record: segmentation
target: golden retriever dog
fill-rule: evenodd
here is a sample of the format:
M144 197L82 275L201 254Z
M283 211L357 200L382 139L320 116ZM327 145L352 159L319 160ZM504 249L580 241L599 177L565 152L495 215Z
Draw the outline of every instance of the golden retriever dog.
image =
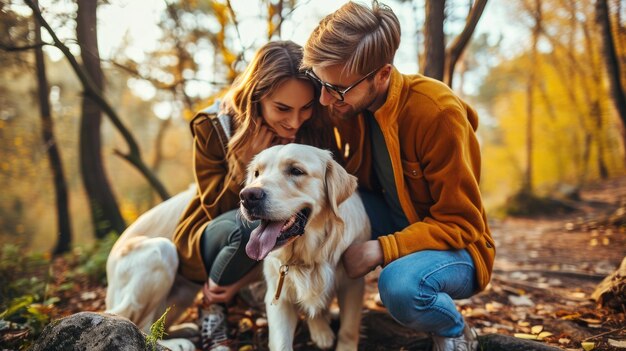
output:
M108 284L106 298L106 312L126 317L148 334L150 326L165 312L166 307L171 306L171 310L168 312L166 325L170 326L193 302L202 286L189 281L177 274L179 261L177 251L172 239L178 221L184 210L195 194L197 188L193 186L186 190L156 206L141 216L127 228L114 245L108 257L106 267ZM181 338L158 341L164 346L174 351L195 351L195 345L189 340Z
M366 241L370 236L370 224L363 205L356 191L357 179L348 174L332 157L330 152L305 145L290 144L271 147L258 154L249 165L246 186L240 193L242 214L249 221L260 220L260 224L252 233L246 248L247 255L256 260L264 260L263 269L267 285L266 304L269 332L269 346L271 350L292 350L294 335L299 313L303 314L308 325L312 341L319 347L325 349L331 348L336 340L329 323L329 308L333 297L337 297L340 310L340 325L336 346L336 350L357 350L364 289L364 279L349 279L340 260L342 253L352 243Z

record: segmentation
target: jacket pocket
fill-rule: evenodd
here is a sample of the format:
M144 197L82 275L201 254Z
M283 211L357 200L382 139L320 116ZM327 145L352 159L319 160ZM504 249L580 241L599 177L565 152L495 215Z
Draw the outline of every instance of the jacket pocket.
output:
M420 162L415 162L403 160L402 161L403 172L408 191L413 202L420 205L419 207L427 206L433 203L428 184L424 176Z

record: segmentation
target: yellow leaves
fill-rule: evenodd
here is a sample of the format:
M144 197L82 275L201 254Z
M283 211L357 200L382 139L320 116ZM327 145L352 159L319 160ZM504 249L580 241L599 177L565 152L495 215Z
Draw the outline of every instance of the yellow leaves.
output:
M522 339L529 340L543 341L547 337L554 335L551 332L543 331L544 328L543 325L535 325L530 328L530 333L514 333L514 337ZM519 325L524 327L530 324L527 322L520 322Z
M593 342L583 342L582 341L581 346L585 351L590 351L594 349L595 347L595 343Z
M224 46L220 50L221 53L225 63L226 64L230 67L236 60L237 59L237 55L236 55L230 50Z
M490 313L496 312L502 309L504 305L495 301L491 301L493 302L486 303L485 306L486 311Z
M514 337L521 339L542 341L547 337L552 336L553 334L549 332L541 332L543 333L536 334L516 333L515 332Z
M238 323L238 329L240 333L244 333L252 329L253 325L253 324L252 320L248 317L244 317L240 319Z
M215 33L214 43L223 60L224 64L228 70L227 74L227 78L229 82L233 81L237 74L234 68L234 63L238 60L238 55L227 47L227 28L230 22L236 23L235 19L232 16L230 10L229 5L218 1L210 1L209 3L215 18L220 26L220 30Z
M195 116L195 112L192 111L188 109L184 109L183 112L183 116L184 120L189 121ZM210 106L208 103L207 106Z
M120 211L122 215L122 216L127 223L130 223L134 221L139 216L140 212L134 205L133 203L125 201L121 201Z
M542 341L547 337L552 336L553 334L549 332L542 332L537 335L537 340Z
M210 1L210 5L212 10L215 15L215 17L222 27L225 27L228 22L230 17L229 10L227 5L217 1Z
M536 340L537 336L532 334L518 333L514 333L514 337L527 340Z
M274 33L275 29L276 31L276 26L272 20L271 21L271 17L268 21L268 28L267 37L270 38L271 38Z

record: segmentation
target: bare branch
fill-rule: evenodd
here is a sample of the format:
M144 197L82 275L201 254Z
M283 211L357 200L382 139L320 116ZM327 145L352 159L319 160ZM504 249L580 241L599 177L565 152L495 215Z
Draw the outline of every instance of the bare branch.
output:
M38 42L33 44L22 46L11 46L11 45L0 42L0 49L4 51L11 52L27 51L30 50L42 47L46 45L53 45L48 43L42 42Z
M239 42L242 48L242 52L246 52L246 48L243 45L242 37L239 28L239 22L238 22L236 14L233 8L230 0L227 0L227 7L231 16L233 23L235 27L235 31L236 31Z
M299 7L307 5L311 1L309 0L302 4L294 6L291 10L284 15L284 16L281 14L279 23L277 24L275 28L267 37L271 38L279 27L280 29L284 21L292 15L294 11L298 9Z
M63 44L49 24L43 17L38 7L34 4L32 0L24 0L40 23L49 33L53 40L55 45L64 55L69 62L81 82L86 94L92 97L101 108L122 135L128 145L129 151L124 157L136 167L148 180L153 187L159 194L164 201L170 197L164 186L149 169L145 164L141 158L139 146L130 132L124 125L116 112L104 97L101 92L70 51L68 47Z
M487 0L477 0L471 9L465 26L462 32L456 37L454 41L447 50L446 61L447 61L445 79L446 84L451 87L454 73L454 69L458 61L469 42L483 12L487 4Z

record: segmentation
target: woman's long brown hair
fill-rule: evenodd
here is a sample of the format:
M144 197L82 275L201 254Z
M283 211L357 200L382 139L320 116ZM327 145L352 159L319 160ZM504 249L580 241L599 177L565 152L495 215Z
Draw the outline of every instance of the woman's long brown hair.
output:
M231 171L245 166L251 160L241 160L242 149L249 146L250 142L259 131L261 124L260 103L262 99L271 95L281 83L288 79L302 79L315 87L300 69L302 58L302 47L291 41L274 41L263 46L256 53L253 59L246 69L235 81L226 98L226 105L230 107L233 116L234 126L234 132L228 144L227 159ZM303 123L296 136L296 142L311 145L336 152L332 127L327 110L319 104L319 90L315 88L315 99L312 118Z

